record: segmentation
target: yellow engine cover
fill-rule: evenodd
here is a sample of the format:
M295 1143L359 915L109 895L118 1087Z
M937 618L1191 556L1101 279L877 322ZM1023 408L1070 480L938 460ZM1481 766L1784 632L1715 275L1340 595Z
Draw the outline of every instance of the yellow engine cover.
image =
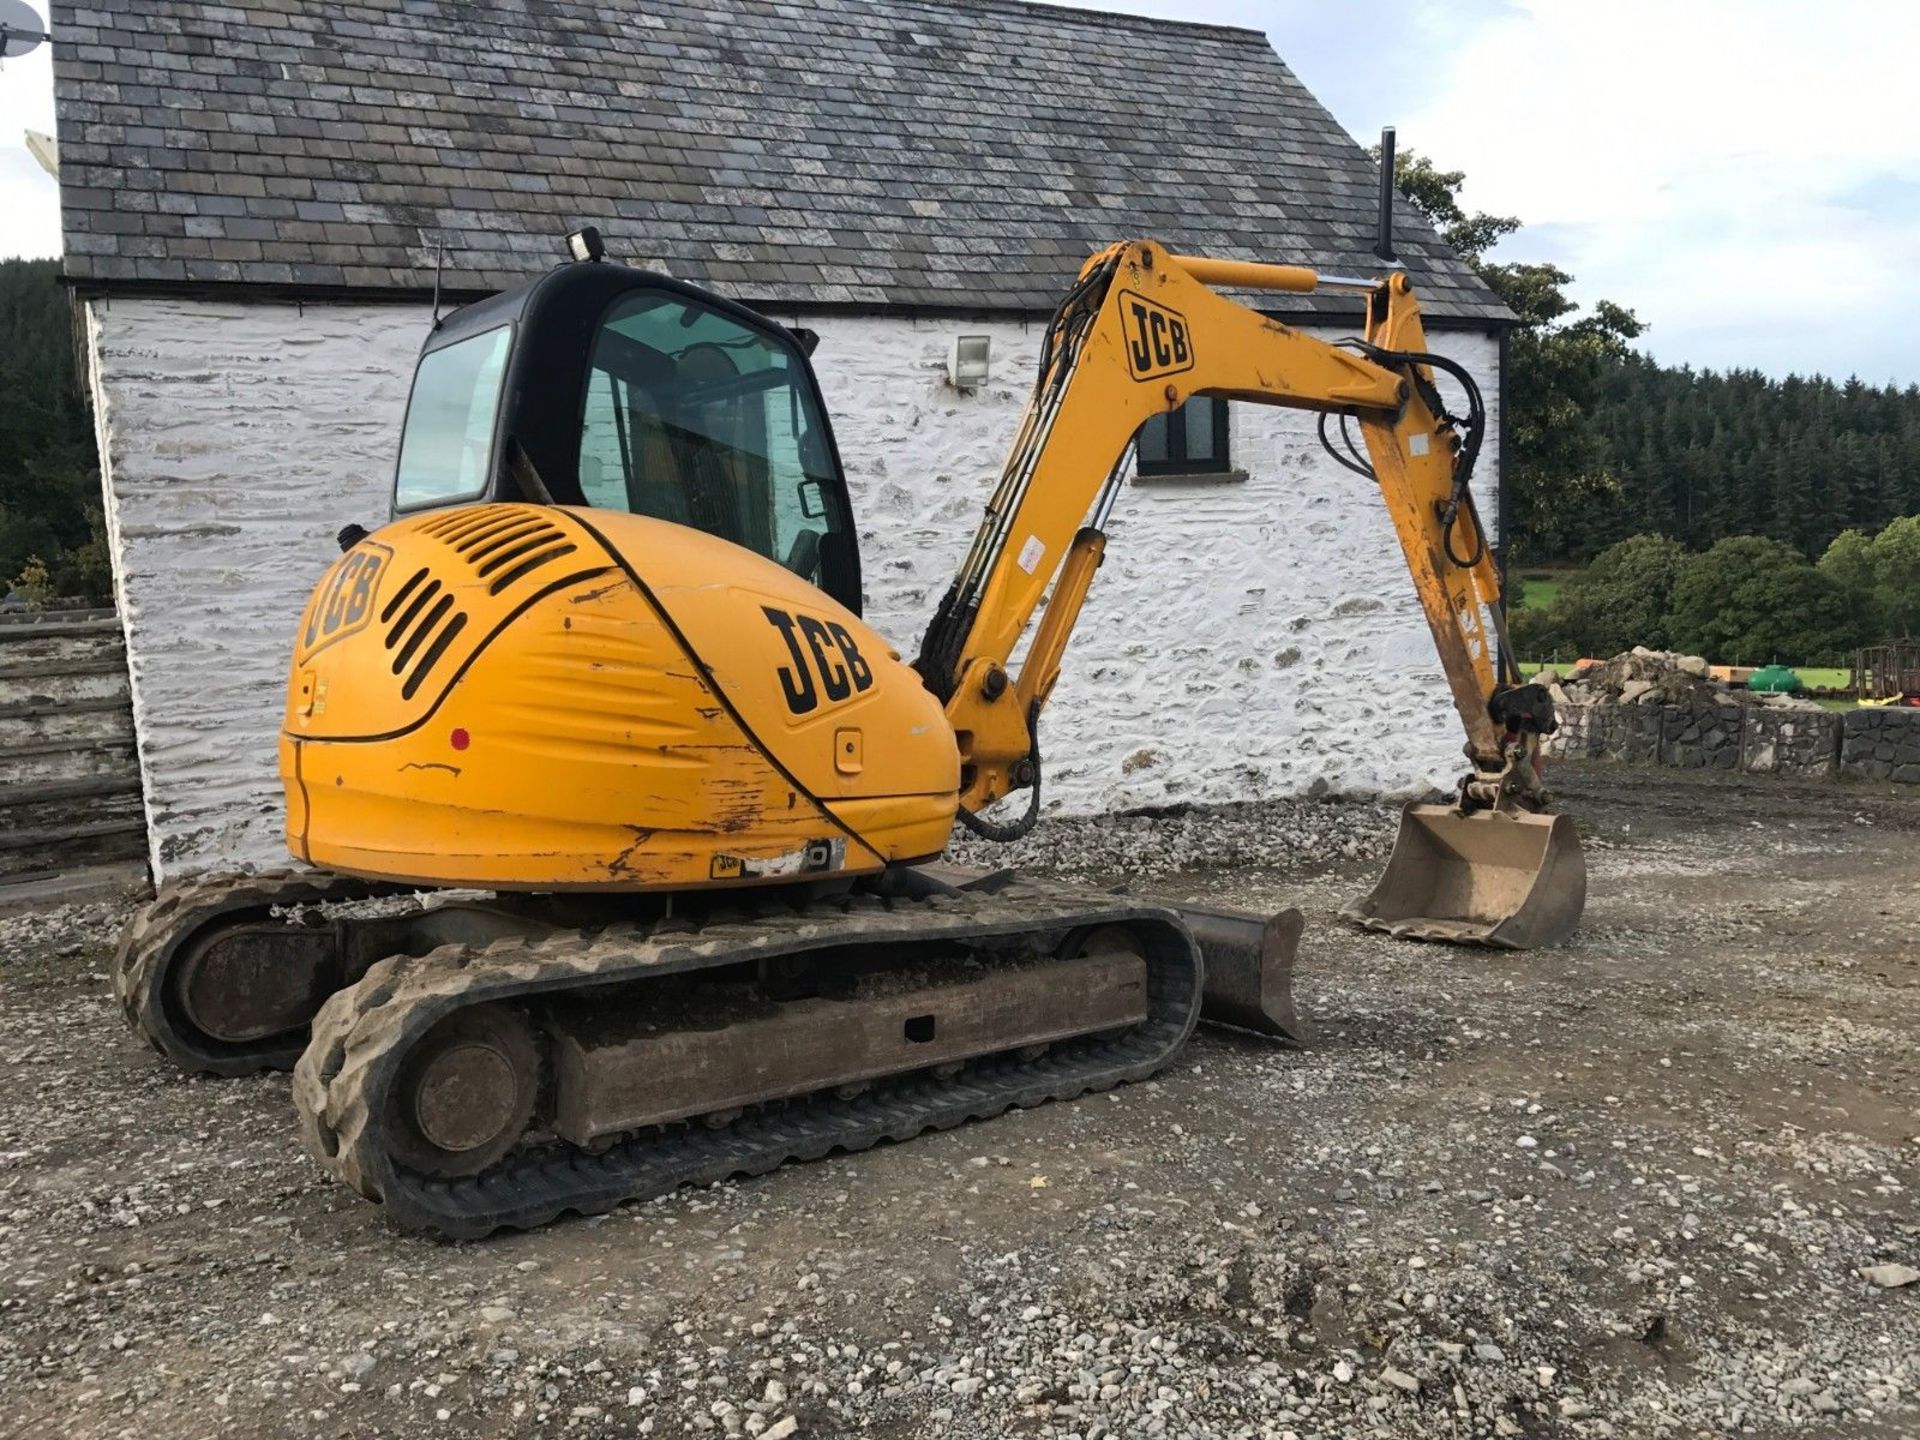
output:
M487 504L404 518L361 542L332 566L309 602L296 643L280 752L290 850L318 867L406 880L500 888L675 889L865 872L942 850L956 809L959 757L940 703L882 638L813 585L755 553L684 526L613 511Z

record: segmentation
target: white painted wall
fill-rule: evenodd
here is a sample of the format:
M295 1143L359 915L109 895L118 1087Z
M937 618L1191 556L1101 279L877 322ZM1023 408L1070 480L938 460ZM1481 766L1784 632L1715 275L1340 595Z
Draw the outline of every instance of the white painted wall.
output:
M88 326L121 612L125 620L156 873L283 862L275 749L290 633L343 523L384 519L395 439L426 311L400 306L256 305L122 298L89 304ZM1321 456L1310 415L1235 404L1232 456L1246 483L1135 483L1119 500L1110 545L1043 725L1048 809L1083 812L1180 801L1221 801L1329 789L1393 793L1451 778L1462 740L1390 527L1373 489ZM972 532L1015 427L1038 354L1037 324L811 318L823 341L815 357L861 517L868 619L909 657ZM963 396L944 383L950 338L961 330L993 336L993 384ZM1497 407L1497 343L1486 335L1442 334L1434 342L1477 374L1489 407ZM1491 525L1497 487L1497 412L1475 486Z
M373 526L386 518L395 445L414 360L429 317L425 307L215 304L180 300L115 298L87 304L87 330L118 608L125 627L154 873L161 880L203 869L286 864L276 744L292 637L312 586L338 553L334 535L349 520Z

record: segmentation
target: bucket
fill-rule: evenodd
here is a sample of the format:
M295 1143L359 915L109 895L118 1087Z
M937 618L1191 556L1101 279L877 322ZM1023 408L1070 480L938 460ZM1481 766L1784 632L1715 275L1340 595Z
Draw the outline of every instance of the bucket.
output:
M1569 816L1489 809L1465 814L1450 805L1413 803L1403 809L1399 833L1386 870L1371 892L1340 911L1342 918L1395 937L1527 949L1559 943L1572 935L1584 908L1587 872L1577 831Z

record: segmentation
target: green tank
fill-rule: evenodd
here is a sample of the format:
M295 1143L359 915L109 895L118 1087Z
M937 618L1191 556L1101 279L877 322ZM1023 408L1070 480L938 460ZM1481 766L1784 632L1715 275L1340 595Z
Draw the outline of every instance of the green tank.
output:
M1802 680L1791 668L1780 664L1770 664L1754 671L1747 682L1749 690L1759 692L1792 693L1805 688Z

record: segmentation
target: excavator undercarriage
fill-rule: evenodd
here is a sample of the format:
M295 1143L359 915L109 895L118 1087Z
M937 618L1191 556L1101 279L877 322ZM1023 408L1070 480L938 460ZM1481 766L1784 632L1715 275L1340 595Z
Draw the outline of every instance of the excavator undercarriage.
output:
M617 926L590 937L526 938L387 961L323 1008L294 1079L309 1145L342 1180L384 1204L396 1223L456 1237L538 1225L570 1211L588 1214L689 1183L715 1181L1077 1095L1152 1074L1183 1044L1196 1019L1202 970L1196 949L1171 912L1019 884L997 894L779 907L695 925ZM795 985L815 966L833 971L807 998L775 1001L755 972L773 969ZM473 1174L433 1138L467 1140L490 1161Z
M383 1205L395 1224L455 1238L538 1225L567 1212L592 1213L685 1184L747 1174L1136 1080L1167 1063L1200 1018L1299 1043L1289 975L1302 917L1151 904L991 874L933 868L888 873L883 882L818 895L762 894L673 907L582 897L514 896L403 898L403 887L334 877L283 874L176 886L130 926L115 971L130 1021L182 1068L229 1076L294 1063L296 1099L308 1145L339 1178Z

